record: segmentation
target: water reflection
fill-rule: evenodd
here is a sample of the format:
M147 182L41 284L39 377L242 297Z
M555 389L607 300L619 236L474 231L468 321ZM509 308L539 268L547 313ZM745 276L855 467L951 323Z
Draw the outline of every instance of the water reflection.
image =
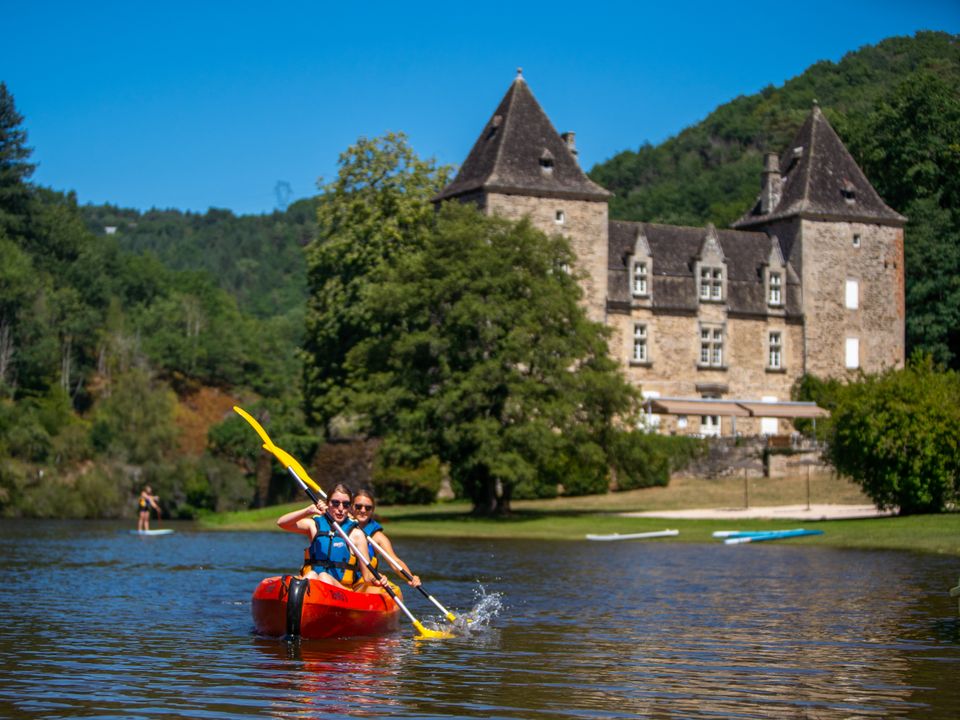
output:
M814 546L729 546L626 542L602 549L580 542L529 545L491 541L404 541L404 554L430 569L430 590L455 612L477 619L451 640L418 641L409 623L385 638L289 642L258 637L251 631L250 594L264 575L286 571L300 548L282 533L201 533L182 526L175 535L146 542L106 523L8 523L0 526L0 717L288 717L709 718L960 717L960 632L955 603L946 593L957 578L957 559L906 554L833 551ZM435 608L411 593L411 609L426 623L438 620ZM61 557L66 563L36 561Z

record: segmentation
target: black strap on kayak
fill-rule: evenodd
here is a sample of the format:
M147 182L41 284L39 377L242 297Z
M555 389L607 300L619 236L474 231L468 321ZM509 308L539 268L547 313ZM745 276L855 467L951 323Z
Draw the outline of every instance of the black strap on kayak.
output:
M300 635L302 611L302 607L305 593L309 593L309 580L305 578L291 578L288 587L288 595L286 609L286 633L288 637L297 637Z

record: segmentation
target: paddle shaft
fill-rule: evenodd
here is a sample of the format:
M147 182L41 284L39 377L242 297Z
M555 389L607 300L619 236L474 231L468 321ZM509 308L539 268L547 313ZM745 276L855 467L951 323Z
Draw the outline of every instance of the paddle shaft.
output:
M381 555L400 573L408 580L413 580L413 575L402 566L397 559L393 557L380 546L372 537L368 536L367 540L374 548ZM420 585L415 588L444 613L445 617L452 622L456 621L456 616L431 595Z

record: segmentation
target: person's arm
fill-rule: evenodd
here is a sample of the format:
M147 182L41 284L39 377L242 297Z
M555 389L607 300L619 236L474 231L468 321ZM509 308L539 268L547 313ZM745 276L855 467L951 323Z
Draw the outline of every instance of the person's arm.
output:
M412 579L407 582L415 588L421 584L420 578L412 573L406 563L398 556L394 550L391 542L384 531L380 530L374 534L373 539L382 549L398 562L405 571L411 575ZM389 561L384 561L389 565Z
M381 574L382 581L378 583L375 577L369 569L368 564L370 555L365 533L359 527L355 527L349 534L350 540L362 555L358 560L362 577L365 582L372 585L382 584L386 582L386 577Z
M315 515L325 513L325 506L321 508L322 502L321 503L309 505L299 510L292 511L280 517L276 522L277 526L284 530L307 535L311 535L311 529L314 525L312 518Z

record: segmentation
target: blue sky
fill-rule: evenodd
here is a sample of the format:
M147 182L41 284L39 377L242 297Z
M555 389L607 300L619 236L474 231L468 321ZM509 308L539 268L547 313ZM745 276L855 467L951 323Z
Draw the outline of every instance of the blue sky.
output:
M864 45L926 29L960 33L960 0L813 0L803 3L738 2L499 2L285 2L57 2L0 0L4 28L0 45L0 77L14 95L39 166L33 181L62 190L76 190L80 203L108 203L141 209L171 207L202 212L217 206L240 214L268 212L277 206L277 183L288 183L294 199L315 194L318 179L335 177L338 155L359 137L405 131L419 156L460 164L519 67L558 131L574 130L584 168L648 141L656 144L703 118L719 104L794 77L818 60L836 60Z

